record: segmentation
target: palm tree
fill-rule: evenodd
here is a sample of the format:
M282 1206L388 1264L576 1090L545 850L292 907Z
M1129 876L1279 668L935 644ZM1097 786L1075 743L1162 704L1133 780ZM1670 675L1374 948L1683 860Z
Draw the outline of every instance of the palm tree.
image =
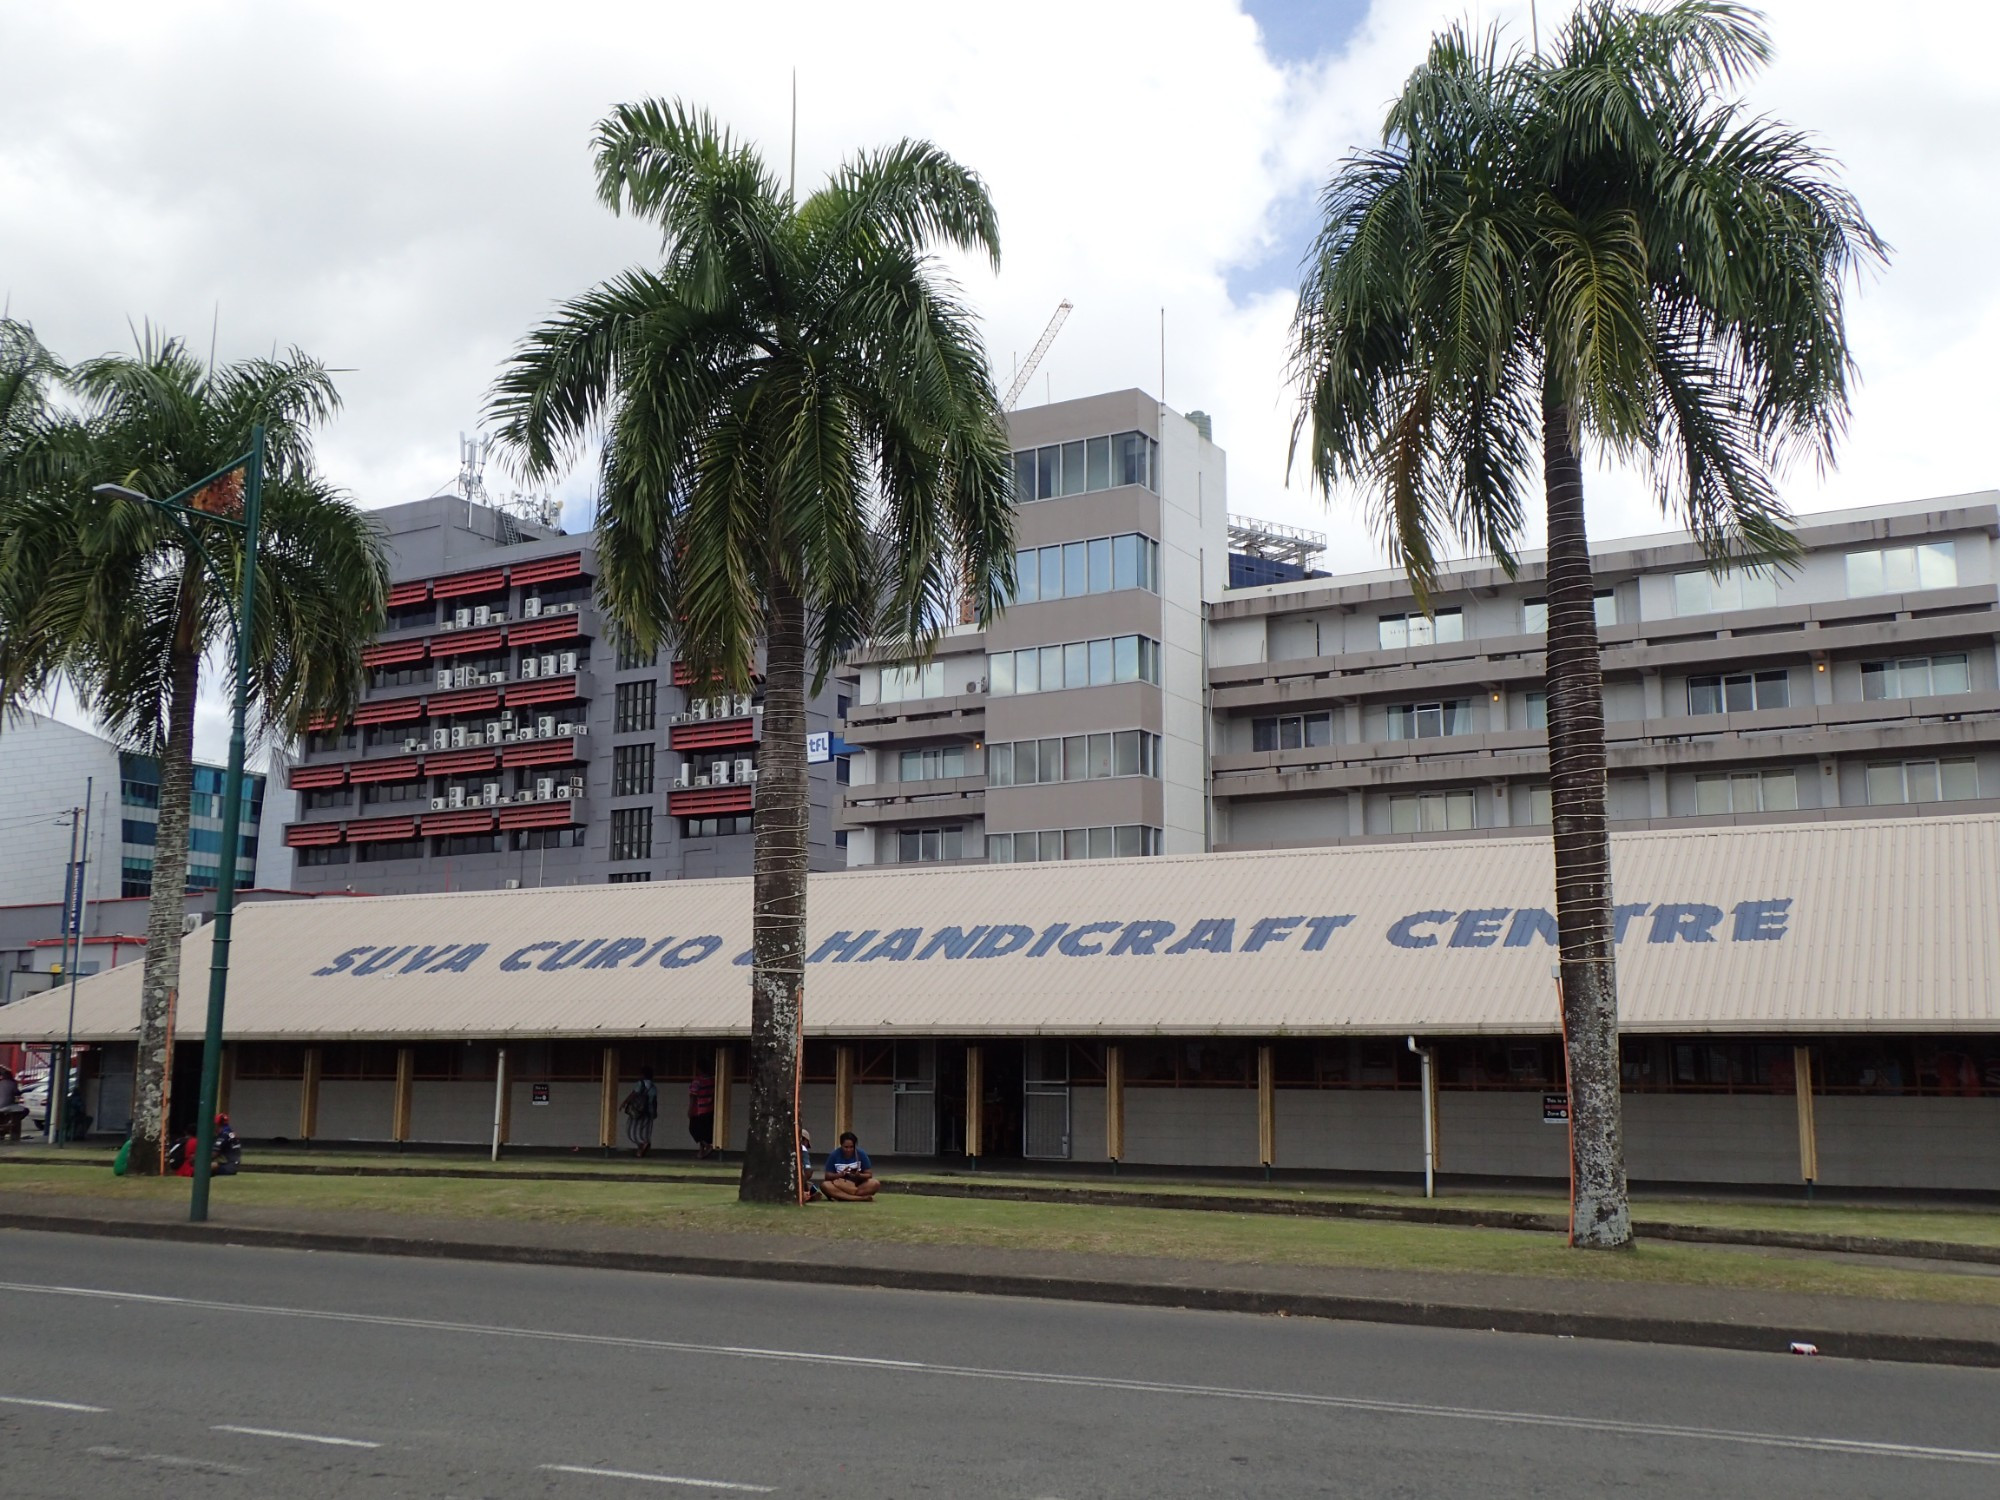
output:
M1441 541L1473 547L1513 571L1525 523L1529 476L1539 448L1547 514L1547 696L1561 977L1574 1137L1574 1244L1610 1248L1631 1240L1622 1140L1600 666L1583 498L1583 446L1646 466L1662 509L1693 531L1717 569L1734 562L1782 565L1795 551L1772 475L1797 454L1829 464L1849 407L1843 295L1849 276L1887 253L1825 156L1797 131L1743 111L1731 92L1770 55L1760 16L1733 4L1686 0L1656 9L1585 0L1544 61L1454 29L1438 36L1389 113L1381 146L1349 155L1323 195L1325 222L1306 267L1291 360L1301 399L1292 442L1323 494L1350 482L1365 490L1375 524L1427 603Z
M337 408L338 398L325 367L299 352L209 369L179 342L147 333L135 356L108 356L76 366L65 381L79 408L49 423L12 465L20 483L0 486L0 669L10 705L32 699L62 680L120 743L159 758L159 804L142 991L131 1161L139 1172L159 1171L166 1126L166 1085L187 872L195 711L202 664L211 650L233 651L231 606L245 560L239 531L215 522L179 521L148 503L95 496L92 486L111 481L159 498L174 494L249 450L253 424L267 427L257 603L249 647L252 696L264 734L288 741L305 720L350 709L362 682L361 651L381 626L388 568L377 527L314 470L312 434ZM223 502L241 482L240 470L212 487Z
M525 339L498 382L491 409L526 470L552 475L600 440L599 592L622 637L644 650L669 642L699 680L747 691L760 638L766 655L764 732L755 811L751 1079L748 1147L739 1194L745 1201L798 1202L796 1112L807 877L804 717L808 673L817 691L843 650L872 635L916 656L927 653L964 589L984 622L1011 586L1012 521L1005 425L971 317L925 253L935 243L998 258L996 216L981 180L933 146L912 140L855 158L799 204L749 147L677 102L622 105L600 124L595 144L599 197L609 208L650 218L664 235L660 266L628 271L569 302Z

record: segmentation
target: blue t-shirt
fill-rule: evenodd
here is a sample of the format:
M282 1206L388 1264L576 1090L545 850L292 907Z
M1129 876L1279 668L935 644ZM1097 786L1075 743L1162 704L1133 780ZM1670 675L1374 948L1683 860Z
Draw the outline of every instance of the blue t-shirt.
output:
M842 1147L829 1154L826 1160L826 1171L836 1175L843 1175L857 1168L872 1172L872 1161L866 1152L857 1147L852 1150Z

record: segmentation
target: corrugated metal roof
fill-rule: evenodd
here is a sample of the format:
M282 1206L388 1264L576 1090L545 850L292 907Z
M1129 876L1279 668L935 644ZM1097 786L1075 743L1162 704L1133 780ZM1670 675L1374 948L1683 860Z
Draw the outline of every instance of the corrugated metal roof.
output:
M1537 837L1112 861L860 871L813 877L806 1017L811 1034L1190 1034L1547 1032L1555 1028L1551 855ZM1623 1024L1636 1032L2000 1031L2000 815L1633 833L1614 839L1615 888L1625 927L1617 953ZM237 1038L740 1035L748 1018L749 882L729 879L252 905L238 913L227 1032ZM78 986L78 1038L129 1037L135 1025L141 965L131 963ZM57 991L0 1010L0 1037L39 1041L63 1035L68 997ZM204 926L185 943L179 1032L199 1029L212 930Z

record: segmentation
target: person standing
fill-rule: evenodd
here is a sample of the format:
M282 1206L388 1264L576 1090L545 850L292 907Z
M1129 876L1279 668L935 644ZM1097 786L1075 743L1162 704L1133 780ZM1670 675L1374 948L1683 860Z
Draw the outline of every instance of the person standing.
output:
M650 1066L641 1069L639 1082L627 1097L623 1106L628 1118L627 1134L635 1149L635 1157L643 1157L649 1154L659 1103L657 1086Z
M695 1145L698 1159L705 1159L718 1152L714 1142L715 1082L707 1062L697 1061L688 1089L688 1109L689 1133Z
M22 1125L29 1113L29 1106L23 1101L19 1084L14 1072L5 1065L0 1065L0 1140L20 1141L22 1132Z

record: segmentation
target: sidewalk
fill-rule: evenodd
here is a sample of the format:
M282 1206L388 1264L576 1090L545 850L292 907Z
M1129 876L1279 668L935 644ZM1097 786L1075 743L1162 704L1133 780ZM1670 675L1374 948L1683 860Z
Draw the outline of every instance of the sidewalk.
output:
M507 1220L426 1218L399 1213L326 1212L221 1204L209 1225L190 1225L178 1202L113 1203L80 1195L39 1194L0 1206L0 1231L49 1231L332 1251L594 1267L634 1271L1063 1299L1784 1352L1795 1341L1810 1342L1824 1355L2000 1367L2000 1308L1676 1285L1567 1281L1521 1276L1224 1263L1101 1254L845 1240Z

